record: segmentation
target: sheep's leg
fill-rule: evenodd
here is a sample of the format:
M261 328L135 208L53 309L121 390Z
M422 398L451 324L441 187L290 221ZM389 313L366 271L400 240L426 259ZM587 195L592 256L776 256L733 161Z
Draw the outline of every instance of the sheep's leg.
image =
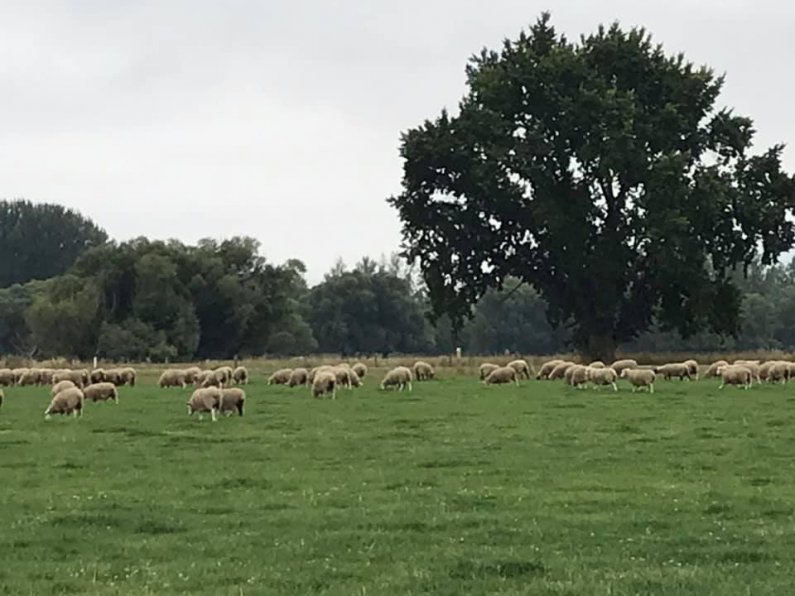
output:
M654 383L650 384L649 389L650 394L653 394L654 392L654 388L653 384Z
M212 410L211 408L211 417L213 422L216 422L217 420L217 411L214 407Z
M613 382L611 383L615 393L616 391L617 393L617 386L615 382Z
M720 390L724 388L724 384L726 383L722 382L720 386L717 388Z
M192 411L190 405L187 405L187 414L189 417L192 413Z

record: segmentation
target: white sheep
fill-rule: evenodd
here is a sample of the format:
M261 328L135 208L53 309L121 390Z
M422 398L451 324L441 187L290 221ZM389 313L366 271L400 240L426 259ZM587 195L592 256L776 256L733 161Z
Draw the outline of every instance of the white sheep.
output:
M565 379L567 384L575 388L582 388L587 382L589 378L589 367L582 365L574 365L566 370L565 375Z
M308 378L309 374L306 368L297 368L292 370L290 377L287 383L289 387L302 386L308 384Z
M642 369L624 368L621 373L621 378L627 379L633 387L632 388L633 394L637 389L641 389L644 387L648 387L649 393L654 393L654 383L656 376L655 372L650 369Z
M232 375L232 379L237 385L244 384L248 384L249 376L247 368L243 366L239 366L234 369Z
M16 380L12 369L0 369L0 387L4 387L13 386Z
M284 385L288 384L293 369L286 368L284 369L280 369L276 371L269 377L268 381L268 385Z
M312 382L312 393L313 397L318 398L324 395L330 395L331 399L336 399L336 374L330 370L320 370L322 371L317 371Z
M515 385L519 385L518 375L516 369L509 366L500 367L492 371L483 381L485 385L514 383Z
M515 370L519 379L523 377L528 380L529 380L533 372L532 367L528 364L526 360L522 359L518 359L513 361L512 361L507 365Z
M417 381L421 381L433 379L435 374L433 366L426 362L422 361L418 361L413 365L414 375Z
M588 367L586 373L588 380L596 386L600 386L611 385L615 392L617 390L616 382L617 376L615 370L609 367L597 368Z
M612 363L610 367L620 376L625 369L633 369L637 368L638 364L636 360L632 359L620 359Z
M49 419L54 414L66 415L73 414L75 417L82 416L84 397L82 390L77 387L68 388L54 396L45 412L45 419Z
M480 379L483 380L492 372L501 366L491 363L482 363L479 368Z
M212 420L216 421L221 402L222 396L221 389L215 387L197 388L193 393L187 402L187 409L189 417L195 412L199 412L199 420L203 420L203 413L210 412Z
M412 391L412 372L406 367L402 366L398 366L387 372L382 381L380 386L382 390L386 389L388 387L397 387L400 392L407 387L409 391Z
M244 404L245 400L245 392L240 388L227 388L222 390L221 399L219 409L220 413L229 414L236 412L241 416L243 415Z
M752 380L752 373L750 369L742 365L725 365L718 368L722 382L718 389L723 389L725 385L734 385L743 386L746 390L751 386Z
M656 373L662 376L664 380L669 380L673 377L679 377L680 380L686 379L691 380L690 368L683 363L669 363L657 367L654 369Z
M178 369L171 369L163 372L159 378L158 385L161 388L178 387L185 388L187 384L186 379L185 371Z
M352 370L358 375L360 379L364 379L368 371L367 366L361 362L357 362L352 366Z
M84 396L86 400L90 399L94 402L100 400L104 401L111 400L118 404L118 392L116 387L114 384L106 382L97 383L89 385L83 390Z
M554 359L546 362L542 365L537 374L536 377L537 380L546 380L557 365L561 364L563 361L558 359Z
M722 366L728 365L728 362L724 360L718 360L711 364L708 368L704 375L704 378L715 378L719 377L718 369Z
M66 389L76 387L76 385L70 380L64 380L60 381L54 385L51 390L51 396L53 397L62 391Z
M571 367L575 366L575 363L567 361L564 361L557 365L550 373L548 377L549 380L565 379L567 372Z

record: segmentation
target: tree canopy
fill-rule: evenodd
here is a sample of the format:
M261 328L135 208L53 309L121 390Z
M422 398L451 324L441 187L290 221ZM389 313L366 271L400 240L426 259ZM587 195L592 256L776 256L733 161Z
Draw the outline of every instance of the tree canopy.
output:
M52 204L34 204L29 201L20 200L16 201L0 201L0 288L23 283L33 279L43 280L65 272L86 249L104 243L107 239L106 233L92 222L74 211Z
M748 266L757 256L768 265L792 245L795 236L790 215L795 199L795 181L781 168L782 145L752 155L753 125L750 119L715 106L724 81L707 67L696 67L680 55L668 56L643 29L624 30L616 23L573 43L555 31L547 13L515 40L506 40L499 51L484 50L467 65L467 92L454 115L443 113L402 135L401 154L404 160L403 192L389 200L401 217L406 256L419 260L435 316L446 313L459 328L480 298L511 276L536 288L547 303L550 322L569 326L576 349L594 358L611 358L617 345L634 339L656 321L662 330L674 330L686 338L704 329L723 334L737 334L741 313L741 295L731 274L737 265Z

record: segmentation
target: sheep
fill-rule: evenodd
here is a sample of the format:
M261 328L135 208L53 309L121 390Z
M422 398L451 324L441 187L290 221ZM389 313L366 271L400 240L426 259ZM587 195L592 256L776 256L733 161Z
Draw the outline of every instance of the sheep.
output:
M572 362L565 361L557 365L549 374L548 379L550 380L565 379L566 374L569 368L570 368L576 365Z
M724 360L719 360L712 363L708 368L704 375L704 378L716 378L720 376L718 372L718 368L722 366L727 366L728 362Z
M202 369L196 366L192 366L184 370L186 383L189 384L197 384L198 378L202 373Z
M247 368L243 366L239 366L234 369L232 376L232 380L238 385L243 384L248 384L249 376Z
M70 380L79 388L81 388L88 384L89 377L89 373L86 369L76 370L70 370L67 369L61 370L55 372L52 377L52 382L56 383L63 380Z
M513 383L519 386L518 375L516 369L509 366L500 367L492 371L482 382L487 385L496 384L502 384Z
M746 368L750 371L751 375L752 382L755 380L757 384L761 384L760 371L760 366L758 361L742 361L742 364L735 364L735 366L740 366Z
M353 383L351 377L354 373L343 365L338 365L340 366L333 367L329 370L335 374L337 386L343 386L352 389Z
M508 363L507 367L508 366L515 369L519 378L525 377L528 381L534 372L532 366L529 365L526 360L522 359L518 359Z
M621 378L627 379L633 387L632 388L633 394L637 389L641 389L644 387L648 387L649 393L654 394L654 383L656 376L655 372L650 369L644 369L624 368L620 374Z
M39 369L31 368L19 377L17 384L20 386L31 386L40 384L40 373Z
M790 376L790 364L787 362L774 362L768 371L767 377L770 382L780 382L783 384L789 380ZM760 379L761 377L761 371L760 373Z
M562 363L562 360L554 359L556 360L551 360L544 363L539 370L536 376L536 380L543 380L547 379L556 366Z
M237 388L229 388L221 390L221 398L219 410L220 412L228 415L237 412L239 416L243 415L244 404L246 396L244 390Z
M292 370L290 377L287 383L288 387L302 386L308 384L308 376L309 374L306 368L297 368Z
M120 385L128 385L134 388L135 384L137 375L135 369L131 367L124 367L126 368L117 369L120 377Z
M685 378L691 380L689 367L682 363L669 363L655 368L655 373L661 375L665 380L669 380L673 377L677 377L681 380Z
M596 386L611 385L616 392L618 390L615 382L618 376L615 370L609 367L599 368L588 367L587 372L588 380L592 382Z
M787 365L789 377L791 380L795 375L795 363L791 362L787 362Z
M29 368L17 368L12 370L12 374L14 375L14 384L17 385L22 377L29 372Z
M124 380L123 375L121 369L106 369L103 373L103 382L108 382L113 384L116 386L120 386L124 384Z
M692 359L690 359L683 362L683 363L688 369L689 374L697 380L699 379L699 365L697 361Z
M199 384L201 388L215 387L220 389L224 387L226 377L227 379L226 371L221 369L216 369L214 370L205 370L200 376L200 382Z
M52 378L54 374L54 370L50 368L41 368L40 371L40 385L52 385Z
M351 387L352 388L358 388L362 386L361 380L356 372L351 368L347 370Z
M222 366L215 369L215 371L221 373L223 377L222 382L224 385L228 385L231 381L234 373L233 369L229 366Z
M565 379L567 384L575 388L580 388L587 383L589 376L589 367L582 365L575 365L566 370Z
M417 381L429 380L434 378L435 372L433 366L426 362L421 361L417 361L413 367L415 377Z
M484 380L488 377L491 372L501 367L497 365L490 363L482 363L479 368L480 379Z
M83 391L85 399L89 399L95 402L99 400L105 401L112 400L118 405L118 392L116 387L114 384L105 382L88 385Z
M57 383L52 387L51 392L51 396L53 397L62 391L66 389L76 387L76 385L70 380L65 380Z
M606 368L606 366L604 362L600 361L594 361L587 365L588 368L592 368L597 369Z
M4 387L13 386L15 383L15 377L13 371L10 369L0 369L0 387Z
M81 389L77 387L71 387L55 395L52 399L48 407L45 411L45 419L49 419L54 414L68 415L73 414L75 418L82 415L82 411L84 402L84 395Z
M312 384L312 395L316 398L329 394L331 399L336 399L336 375L331 370L320 370L315 375Z
M620 376L625 369L633 369L637 368L638 364L636 360L632 359L621 359L612 363L610 367Z
M178 387L185 388L187 384L186 381L185 370L171 369L163 372L159 378L158 385L161 388Z
M361 362L357 362L352 366L352 370L357 374L360 379L364 379L368 371L367 366Z
M718 389L723 389L725 385L739 385L747 389L751 386L752 380L752 373L750 369L745 366L739 365L725 365L718 368L722 382Z
M207 388L199 388L194 391L187 402L187 409L189 417L195 412L199 412L199 420L203 420L203 413L210 412L213 422L217 421L217 415L222 399L222 394L221 389L214 387Z
M91 371L89 377L89 381L93 384L99 383L105 381L105 370L101 368L98 368Z
M412 372L406 367L402 366L398 366L387 372L381 383L380 387L383 391L388 387L397 387L400 392L406 387L412 392Z
M292 372L292 369L285 368L276 371L269 377L268 381L268 385L283 385L289 383L290 376Z

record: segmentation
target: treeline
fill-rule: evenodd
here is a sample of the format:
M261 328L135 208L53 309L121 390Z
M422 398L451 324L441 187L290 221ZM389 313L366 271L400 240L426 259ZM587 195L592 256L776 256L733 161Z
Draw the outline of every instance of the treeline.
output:
M0 353L44 357L60 356L125 361L301 355L316 352L342 354L449 353L460 347L467 353L504 353L545 354L570 350L568 330L552 328L546 320L546 304L533 288L509 279L502 290L488 292L473 309L473 318L456 334L447 319L429 322L429 301L413 270L397 257L375 261L366 257L350 269L338 263L316 286L307 287L304 264L297 260L275 265L260 255L257 240L240 236L222 242L206 239L193 246L174 241L153 241L143 238L121 243L106 240L104 232L72 211L22 202L0 202L0 260L4 265L0 293ZM738 274L738 282L744 292L742 333L735 339L704 334L685 339L659 328L645 334L624 348L633 351L795 348L795 267L752 267L747 278Z

